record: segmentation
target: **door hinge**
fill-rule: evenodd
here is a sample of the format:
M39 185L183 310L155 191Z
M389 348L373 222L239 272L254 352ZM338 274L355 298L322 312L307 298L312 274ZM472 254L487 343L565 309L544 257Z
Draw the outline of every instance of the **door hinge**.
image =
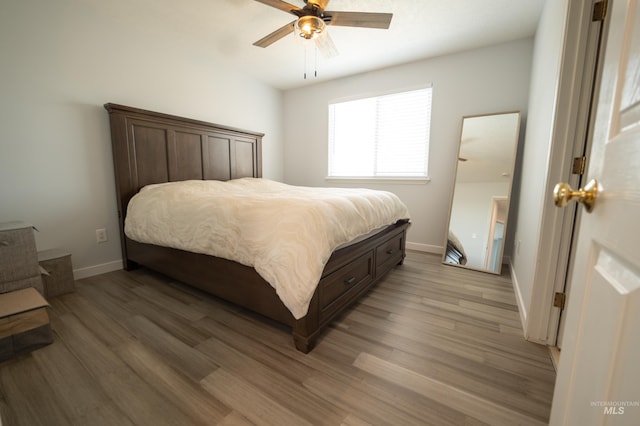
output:
M554 294L554 298L553 305L555 307L561 308L559 309L564 310L566 297L565 293L557 292Z
M592 22L604 21L605 17L606 17L607 7L608 0L601 0L603 1L596 2L593 7Z
M572 172L574 174L579 175L583 175L585 171L586 163L586 157L582 156L583 157L575 157L573 161Z

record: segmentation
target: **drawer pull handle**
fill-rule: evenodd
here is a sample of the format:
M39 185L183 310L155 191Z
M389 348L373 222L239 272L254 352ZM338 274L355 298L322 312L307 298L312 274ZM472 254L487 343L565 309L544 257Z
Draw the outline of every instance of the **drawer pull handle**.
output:
M386 251L387 252L385 253L390 255L394 253L394 250L392 249L390 249Z
M8 246L12 243L10 241L6 241L2 240L4 241L0 241L0 246Z
M353 276L344 280L344 284L350 286L354 284L356 280L357 279Z

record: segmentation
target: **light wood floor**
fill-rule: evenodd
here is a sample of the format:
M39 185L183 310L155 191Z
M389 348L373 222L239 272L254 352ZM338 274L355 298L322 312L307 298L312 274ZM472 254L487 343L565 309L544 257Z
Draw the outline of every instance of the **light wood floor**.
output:
M500 277L440 265L438 256L409 251L407 260L326 331L315 349L307 356L295 350L289 330L228 304L144 270L132 272L119 271L78 281L76 292L50 300L54 343L23 357L0 363L0 411L3 425L188 425L192 424L351 425L381 424L398 425L546 425L556 377L546 348L524 341L508 273Z

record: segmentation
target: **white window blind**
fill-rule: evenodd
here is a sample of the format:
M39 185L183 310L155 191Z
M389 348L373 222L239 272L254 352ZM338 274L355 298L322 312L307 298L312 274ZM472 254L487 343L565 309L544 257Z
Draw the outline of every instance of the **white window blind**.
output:
M430 87L422 89L344 102L329 104L329 177L362 178L427 178L432 91Z

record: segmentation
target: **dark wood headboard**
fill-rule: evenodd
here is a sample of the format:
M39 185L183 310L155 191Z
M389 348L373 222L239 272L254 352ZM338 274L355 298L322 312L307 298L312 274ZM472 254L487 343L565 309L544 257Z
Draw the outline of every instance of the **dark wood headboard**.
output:
M124 236L124 220L129 200L144 186L149 184L196 179L203 180L226 180L244 177L262 177L261 145L264 134L136 108L108 103L103 106L109 111L121 239L124 260L127 257Z

